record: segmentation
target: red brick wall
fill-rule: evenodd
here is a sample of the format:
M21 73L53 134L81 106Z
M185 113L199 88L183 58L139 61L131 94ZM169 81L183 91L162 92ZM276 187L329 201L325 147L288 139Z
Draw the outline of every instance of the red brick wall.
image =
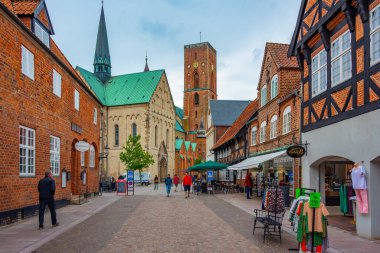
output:
M73 143L77 140L85 140L96 147L96 155L98 153L100 129L99 124L99 113L101 108L97 101L46 51L0 9L0 119L2 123L0 129L0 212L38 204L37 184L44 174L45 170L50 167L50 134L61 138L60 151L60 172L65 168L71 175L71 180L67 182L67 188L61 189L61 177L55 177L57 187L56 199L70 199L71 193L97 192L98 188L98 160L96 156L96 166L93 170L89 168L89 152L86 152L86 162L87 178L87 184L83 186L80 176L79 160L80 155L77 151L72 157ZM19 125L35 129L35 176L25 178L19 176ZM21 44L34 54L35 66L34 81L21 73ZM60 98L53 94L52 74L54 69L62 75L62 93ZM74 88L80 92L80 112L74 110ZM82 135L71 131L71 123L75 123L83 129ZM98 125L93 124L93 111L95 107L98 112Z

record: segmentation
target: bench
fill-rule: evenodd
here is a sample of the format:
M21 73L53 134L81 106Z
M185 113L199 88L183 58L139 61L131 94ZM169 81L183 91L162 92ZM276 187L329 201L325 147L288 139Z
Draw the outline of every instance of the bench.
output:
M254 209L254 217L253 236L256 228L263 228L264 230L264 243L265 241L265 237L268 236L279 236L281 242L281 229L283 218L285 214L285 211L278 213L269 212L265 210ZM262 224L262 226L257 226L257 222Z

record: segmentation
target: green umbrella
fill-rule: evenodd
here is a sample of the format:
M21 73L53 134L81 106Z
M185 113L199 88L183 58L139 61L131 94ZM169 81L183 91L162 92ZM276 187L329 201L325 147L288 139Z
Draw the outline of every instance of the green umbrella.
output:
M213 171L225 169L228 167L226 164L224 164L212 161L206 161L208 162L201 163L193 166L188 169L188 171L198 171L215 170Z

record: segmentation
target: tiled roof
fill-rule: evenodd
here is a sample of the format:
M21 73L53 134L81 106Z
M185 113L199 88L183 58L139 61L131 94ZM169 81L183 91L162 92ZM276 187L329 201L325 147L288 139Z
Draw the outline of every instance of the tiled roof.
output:
M39 4L40 4L41 0L12 0L13 10L16 15L32 15Z
M7 7L10 11L14 13L13 4L12 6L12 1L10 0L0 0L0 4L1 3Z
M176 115L181 119L183 119L184 115L184 113L183 109L176 106L175 107Z
M286 44L274 43L267 42L266 44L266 48L268 49L277 65L281 68L299 68L298 63L295 56L290 58L287 55L288 50L290 45Z
M185 133L185 131L182 125L176 120L175 130L181 132Z
M176 139L175 144L175 148L176 150L180 150L183 144L183 139Z
M214 146L210 149L213 150L219 147L236 136L239 132L250 119L257 111L259 107L258 99L256 99L250 103L235 121L231 127L227 129L227 130Z
M248 105L250 101L225 100L224 100L210 100L210 107L213 125L216 126L231 126L236 119Z
M105 106L111 106L126 105L148 103L150 100L165 70L160 70L121 75L113 77L110 79L103 85L99 79L92 73L82 68L78 67L76 68Z

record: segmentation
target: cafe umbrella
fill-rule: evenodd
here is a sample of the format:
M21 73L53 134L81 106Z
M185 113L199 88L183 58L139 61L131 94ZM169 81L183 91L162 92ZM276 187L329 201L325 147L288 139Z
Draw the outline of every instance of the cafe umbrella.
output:
M220 163L212 161L207 161L193 166L188 169L188 171L201 171L214 170L214 171L226 169L228 166L225 164Z

